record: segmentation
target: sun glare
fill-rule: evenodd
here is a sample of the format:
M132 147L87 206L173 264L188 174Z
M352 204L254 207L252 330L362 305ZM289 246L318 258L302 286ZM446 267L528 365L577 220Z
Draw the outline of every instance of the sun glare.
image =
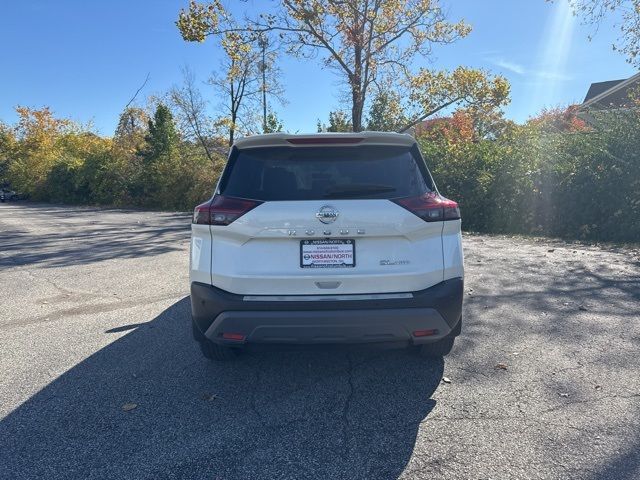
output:
M537 64L534 76L534 94L531 98L534 104L531 110L537 112L543 107L555 106L558 102L561 84L570 79L566 71L566 67L571 49L576 19L568 2L564 1L555 2L553 10L548 20L541 39Z

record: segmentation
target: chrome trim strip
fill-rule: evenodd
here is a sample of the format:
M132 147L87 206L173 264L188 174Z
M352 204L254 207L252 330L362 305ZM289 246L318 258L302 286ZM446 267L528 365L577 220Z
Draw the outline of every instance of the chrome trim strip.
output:
M413 293L389 293L387 294L354 294L332 295L247 295L243 297L243 301L330 301L353 300L373 300L396 299L402 299L413 298Z

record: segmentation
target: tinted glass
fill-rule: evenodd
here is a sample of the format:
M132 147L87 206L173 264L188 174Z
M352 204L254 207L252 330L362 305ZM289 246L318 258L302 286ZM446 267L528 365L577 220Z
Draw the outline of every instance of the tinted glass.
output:
M360 199L388 199L418 195L430 191L431 182L420 159L416 159L409 147L364 146L360 147L275 147L241 150L230 162L221 185L221 193L228 196L268 201L283 200Z

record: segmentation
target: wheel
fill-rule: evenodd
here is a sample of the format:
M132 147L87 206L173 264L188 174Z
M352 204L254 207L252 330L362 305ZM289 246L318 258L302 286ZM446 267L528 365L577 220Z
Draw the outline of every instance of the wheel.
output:
M196 340L204 357L210 360L223 361L233 360L236 356L235 351L231 348L218 345L210 341L200 330L194 322L192 322L192 332L194 340Z
M433 343L420 346L420 355L424 357L431 358L439 358L445 356L450 353L454 345L455 337L447 337Z

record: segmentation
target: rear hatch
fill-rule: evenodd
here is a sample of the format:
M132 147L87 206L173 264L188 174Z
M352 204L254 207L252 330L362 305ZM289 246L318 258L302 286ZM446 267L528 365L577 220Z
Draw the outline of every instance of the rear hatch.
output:
M427 288L443 280L442 230L445 210L416 146L382 145L329 145L278 146L234 149L213 200L201 208L211 224L211 279L214 286L233 293L248 295L312 295L377 294L411 292Z

